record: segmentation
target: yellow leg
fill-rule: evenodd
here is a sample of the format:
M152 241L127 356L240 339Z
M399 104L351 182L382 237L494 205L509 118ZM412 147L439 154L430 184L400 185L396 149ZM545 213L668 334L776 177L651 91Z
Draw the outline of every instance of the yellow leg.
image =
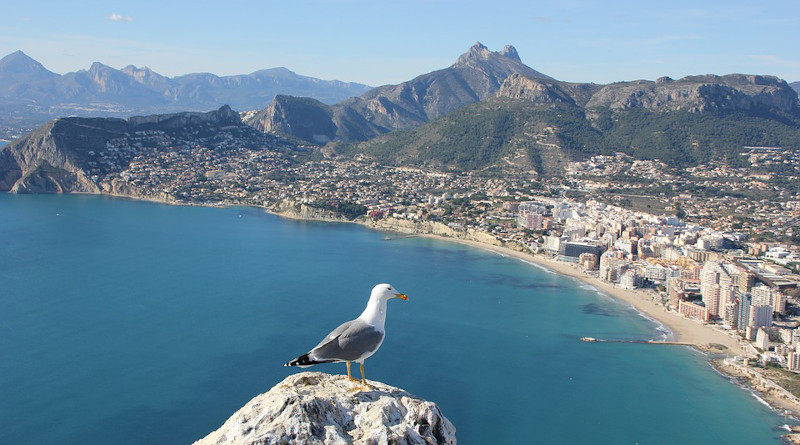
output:
M352 381L359 381L356 379L352 378L351 373L351 363L348 361L346 361L347 371L348 379Z
M362 384L366 385L365 375L364 370L364 365L362 362L360 365L360 370L362 378Z

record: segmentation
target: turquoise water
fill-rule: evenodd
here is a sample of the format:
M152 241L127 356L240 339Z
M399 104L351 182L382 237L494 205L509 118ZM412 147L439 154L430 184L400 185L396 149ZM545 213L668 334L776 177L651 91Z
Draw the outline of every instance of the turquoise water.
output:
M690 349L629 344L590 344L577 341L582 336L622 339L657 338L656 326L631 310L569 278L558 276L517 260L447 242L421 238L383 240L384 235L355 225L286 221L254 209L178 207L89 196L0 196L0 427L4 443L188 444L220 426L237 408L297 370L281 364L307 350L337 324L360 314L372 285L387 281L411 297L389 302L386 342L366 364L367 377L394 385L437 403L457 428L460 443L777 444L784 419L713 371L701 356ZM320 365L315 370L342 374L344 364Z

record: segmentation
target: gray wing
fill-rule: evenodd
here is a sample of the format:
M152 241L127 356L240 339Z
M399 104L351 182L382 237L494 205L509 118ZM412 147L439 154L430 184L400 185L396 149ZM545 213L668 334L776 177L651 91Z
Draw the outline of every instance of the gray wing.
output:
M352 361L358 360L367 352L374 352L380 345L384 337L384 333L376 330L374 327L358 319L342 324L329 334L322 342L309 352L309 357L315 360L329 360Z

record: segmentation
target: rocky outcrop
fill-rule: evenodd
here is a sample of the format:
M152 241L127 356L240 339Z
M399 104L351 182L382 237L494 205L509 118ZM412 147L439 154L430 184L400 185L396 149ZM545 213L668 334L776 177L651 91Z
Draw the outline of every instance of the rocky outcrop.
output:
M276 214L287 218L305 220L336 222L345 222L350 221L347 217L332 210L316 207L289 199L284 199L273 205L269 210Z
M526 100L541 103L563 103L573 105L584 106L601 86L594 84L582 84L563 82L550 79L533 78L520 74L513 74L506 79L495 96L517 100Z
M393 130L412 128L462 107L486 98L495 93L510 75L519 74L532 78L552 80L551 78L523 64L516 50L509 45L499 52L493 52L477 42L450 67L421 75L407 82L375 88L358 97L354 97L328 108L318 104L304 110L308 113L285 114L285 105L280 104L278 98L258 118L247 122L266 132L268 128L315 143L320 143L320 138L314 136L331 134L331 123L335 129L331 140L351 141L364 141ZM329 115L330 119L324 119L323 115Z
M113 180L113 175L125 170L137 155L151 155L160 149L168 150L200 144L213 147L217 141L231 145L233 140L246 146L268 146L277 139L241 123L239 115L226 105L217 110L208 113L190 112L132 117L126 120L114 118L83 118L73 117L54 120L38 128L24 137L0 149L0 191L10 191L16 193L108 193L162 201L171 201L169 196L143 196L134 188ZM102 177L112 178L103 183Z
M368 220L365 224L366 226L380 230L391 231L410 234L431 235L474 241L492 245L502 245L502 242L493 236L482 231L474 229L448 225L434 221L414 221L389 217L375 220Z
M278 95L267 108L256 113L245 121L250 125L262 131L281 134L292 135L303 140L322 145L326 144L336 137L337 127L333 120L333 111L331 107L315 99L282 95Z
M670 111L683 110L693 112L749 110L760 106L789 112L798 109L798 94L783 80L770 76L732 74L723 76L710 75L690 76L675 81L665 76L655 81L639 81L614 83L603 87L593 95L586 107L606 107L613 110L632 108L639 108L652 111Z
M456 444L456 429L444 416L435 404L416 397L400 389L370 380L368 388L349 381L346 376L336 376L315 372L305 372L288 377L269 391L254 398L232 416L217 430L194 444L202 445L333 444Z

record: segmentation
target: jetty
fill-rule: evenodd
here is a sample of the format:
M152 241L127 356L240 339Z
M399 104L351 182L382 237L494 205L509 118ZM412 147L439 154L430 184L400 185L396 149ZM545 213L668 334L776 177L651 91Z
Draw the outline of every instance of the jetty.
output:
M624 343L639 344L662 345L685 346L696 346L692 344L684 342L668 341L644 340L611 340L599 339L592 337L581 337L580 340L584 342L595 343Z

